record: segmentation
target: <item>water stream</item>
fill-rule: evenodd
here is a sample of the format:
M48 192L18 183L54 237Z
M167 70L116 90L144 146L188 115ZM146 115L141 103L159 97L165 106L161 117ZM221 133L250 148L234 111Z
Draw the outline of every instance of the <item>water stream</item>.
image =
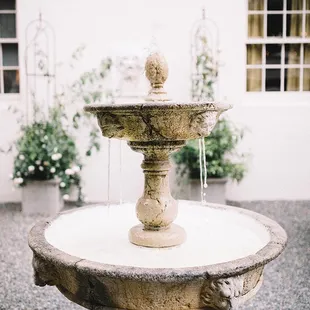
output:
M121 206L123 199L122 194L123 196L122 190L123 192L123 186L122 182L123 178L122 167L122 140L120 140L119 143L119 174L119 203Z
M121 139L119 142L119 204L121 205L123 202L123 153L123 142ZM108 139L108 164L107 171L108 169L107 178L107 200L108 208L110 207L111 203L111 139Z
M205 192L208 186L207 181L207 166L206 159L205 146L205 142L204 138L200 138L198 141L199 145L199 160L200 172L200 176L201 196L201 202L204 203L206 202L206 194Z
M109 209L110 203L110 190L111 174L111 140L109 137L108 142L108 169L107 178L108 176L107 185L107 199L108 207Z

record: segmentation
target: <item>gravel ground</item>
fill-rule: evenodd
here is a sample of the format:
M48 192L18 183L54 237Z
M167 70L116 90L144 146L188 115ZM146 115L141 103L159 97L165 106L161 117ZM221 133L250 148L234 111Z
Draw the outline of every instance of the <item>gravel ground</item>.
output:
M286 229L289 237L289 243L287 248L280 258L267 266L265 273L265 280L262 288L254 299L241 309L244 310L310 310L310 268L309 264L310 258L310 203L302 202L262 202L260 203L242 203L242 207L256 211L275 219ZM33 283L31 262L32 254L27 244L27 234L31 227L42 218L21 216L19 206L8 206L0 205L0 310L19 310L23 309L32 310L75 310L84 309L66 300L54 287L36 287Z

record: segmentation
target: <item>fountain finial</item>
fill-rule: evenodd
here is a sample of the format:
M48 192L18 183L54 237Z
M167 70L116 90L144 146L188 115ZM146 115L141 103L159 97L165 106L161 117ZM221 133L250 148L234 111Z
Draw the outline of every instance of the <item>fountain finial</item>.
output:
M165 58L161 53L156 52L149 55L146 61L145 66L145 71L146 76L150 82L151 86L151 89L148 95L145 99L145 101L155 102L166 101L171 101L167 96L167 92L164 90L163 86L168 76L168 66L167 62Z

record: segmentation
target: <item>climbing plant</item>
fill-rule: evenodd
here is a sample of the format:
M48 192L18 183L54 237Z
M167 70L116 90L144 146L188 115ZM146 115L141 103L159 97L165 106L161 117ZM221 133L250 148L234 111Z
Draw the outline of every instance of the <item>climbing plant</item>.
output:
M221 118L209 136L205 138L205 149L208 177L217 178L229 177L240 182L246 173L245 159L245 155L238 153L237 148L244 135L244 130L239 128L226 118ZM216 83L218 83L219 57L214 51L218 52L218 47L212 48L209 43L206 28L205 15L203 10L203 19L199 22L197 27L193 33L192 48L192 61L191 90L191 97L193 101L215 101L215 91ZM191 179L200 179L199 148L198 140L188 141L186 146L178 152L173 155L174 160L177 166L178 183L181 183L181 179L186 175Z
M208 46L206 36L202 35L198 35L196 39L196 44L200 47L195 49L197 53L192 56L194 59L194 71L192 75L192 85L191 94L192 100L196 101L207 100L214 100L214 86L217 80L218 74L218 63L214 58L211 50Z
M95 119L92 115L83 111L83 104L105 103L113 101L112 91L104 88L103 84L111 69L112 65L112 58L105 58L100 62L99 66L81 74L71 83L60 85L60 91L56 93L53 104L48 109L47 114L43 107L43 103L37 101L35 92L31 92L32 104L32 115L30 124L26 124L24 112L13 106L8 107L16 116L20 126L20 137L6 150L0 149L3 153L16 149L12 177L14 183L19 186L25 185L28 180L47 180L60 177L60 186L67 196L70 185L76 185L80 191L78 201L83 201L80 172L82 164L76 141L81 127L88 132L88 142L84 155L91 156L94 150L99 151L101 147L99 133ZM68 67L74 70L76 65L82 58L85 47L81 46L72 55Z

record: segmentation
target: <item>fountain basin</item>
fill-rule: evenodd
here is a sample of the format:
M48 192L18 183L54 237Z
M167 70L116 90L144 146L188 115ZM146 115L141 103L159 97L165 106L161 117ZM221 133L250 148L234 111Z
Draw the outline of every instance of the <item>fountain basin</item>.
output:
M287 239L285 231L275 222L257 213L238 208L213 204L202 205L196 202L179 201L179 215L175 223L181 225L187 231L187 239L182 245L165 249L139 247L128 241L128 229L137 222L134 212L135 204L126 204L119 206L95 206L62 213L53 220L36 225L30 233L29 244L34 253L33 263L35 272L36 285L55 285L69 299L89 309L130 309L135 310L172 309L235 309L240 304L255 295L262 283L264 266L279 255L283 251Z
M84 110L92 113L97 116L99 126L104 137L123 139L127 141L171 141L195 139L208 136L214 127L220 114L232 107L228 104L211 102L195 102L189 103L167 102L158 102L146 103L103 105L102 104L85 106Z

